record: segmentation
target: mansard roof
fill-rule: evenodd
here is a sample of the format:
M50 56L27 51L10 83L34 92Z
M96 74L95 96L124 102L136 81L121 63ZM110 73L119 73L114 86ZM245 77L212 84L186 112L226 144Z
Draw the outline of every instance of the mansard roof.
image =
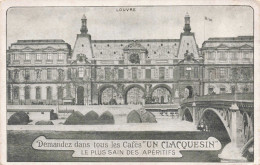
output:
M123 50L142 50L146 51L146 48L139 43L141 42L135 41L132 42L123 48Z
M134 42L140 43L139 47L132 47L132 49L140 49L147 50L148 55L150 59L172 58L177 57L177 54L180 40L178 39L144 39L142 40L135 40L136 41ZM91 40L94 56L95 58L102 59L111 59L111 58L115 59L119 59L121 58L123 54L123 50L128 49L127 45L132 45L130 44L135 41L134 40Z
M207 40L203 42L202 46L202 50L207 49L244 49L253 49L254 43L254 37L252 36L239 36L237 37L226 37L210 38Z
M22 51L43 51L50 50L55 51L62 50L66 50L66 51L71 49L71 46L63 40L57 39L53 40L18 40L16 43L12 43L9 49L9 51L15 51L13 50Z

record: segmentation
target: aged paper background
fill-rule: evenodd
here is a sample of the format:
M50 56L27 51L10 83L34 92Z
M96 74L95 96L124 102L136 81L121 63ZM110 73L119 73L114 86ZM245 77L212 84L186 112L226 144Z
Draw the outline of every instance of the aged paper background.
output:
M258 73L260 70L259 60L260 46L260 32L259 34L260 26L260 10L259 12L260 2L258 1L249 1L235 0L217 1L203 0L193 1L189 0L183 1L148 1L144 0L140 1L135 0L131 1L116 0L106 1L98 1L80 0L76 1L64 0L40 0L36 1L30 0L20 0L18 1L12 0L1 1L0 8L1 13L0 17L1 23L0 31L1 29L0 52L1 50L0 64L1 68L0 75L1 85L0 83L1 91L0 97L1 103L0 113L1 121L0 123L1 127L1 137L0 141L1 151L0 159L2 164L18 164L16 163L6 162L7 152L6 154L7 149L6 144L7 144L6 125L6 64L6 12L9 7L18 6L126 6L159 5L246 5L251 6L254 10L254 75L254 90L255 100L254 105L255 109L254 111L255 125L254 130L255 136L255 140L254 144L255 148L254 153L255 157L254 164L259 164L260 160L259 143L260 135L260 131L258 119L260 118L260 114L258 109L260 108L260 92L258 92L260 89L260 77ZM20 162L19 164L47 164L45 163L38 162L22 163ZM53 164L71 164L73 163L58 162L56 163L50 163ZM138 163L123 163L126 164L140 164ZM156 163L143 163L146 164L158 164ZM95 164L93 163L83 163L86 164ZM106 163L107 164L116 164L114 163ZM199 164L198 162L193 164ZM181 163L184 164L189 164L187 163ZM106 164L104 162L101 164ZM225 31L222 32L225 33Z

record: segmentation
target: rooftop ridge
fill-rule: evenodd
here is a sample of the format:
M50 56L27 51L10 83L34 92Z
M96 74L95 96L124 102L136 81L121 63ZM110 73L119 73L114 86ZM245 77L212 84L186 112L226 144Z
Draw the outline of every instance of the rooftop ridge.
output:
M117 43L124 42L131 42L135 41L142 42L156 42L154 41L159 42L178 42L181 40L179 39L128 39L124 40L92 40L93 43L102 43L111 42L109 43L113 42Z
M38 42L43 43L51 43L56 42L54 43L59 42L65 43L65 41L61 39L38 39L36 40L17 40L17 43L40 43Z

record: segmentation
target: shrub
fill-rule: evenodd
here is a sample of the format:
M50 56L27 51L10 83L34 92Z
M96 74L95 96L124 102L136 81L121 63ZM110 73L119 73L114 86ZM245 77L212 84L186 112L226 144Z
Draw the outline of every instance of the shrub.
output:
M8 119L8 125L26 125L30 122L29 117L25 112L20 111L15 113Z
M92 110L93 111L89 111L86 115L85 113L85 117L87 121L86 120L87 124L92 124L90 125L94 124L98 124L99 122L98 117L99 119L99 116L96 112Z
M150 113L152 112L147 111L143 114L142 114L141 118L143 123L157 123L156 119L154 115L155 114Z
M99 124L114 124L114 119L113 114L108 111L106 111L102 114L101 115L98 120L99 120Z
M139 114L136 110L132 110L127 116L127 123L141 123L142 122L141 118Z
M34 124L37 125L54 125L52 121L48 121L40 120L42 121L38 121Z
M87 121L84 115L78 111L73 112L69 117L68 117L64 123L64 125L83 125L87 124Z
M50 120L54 120L58 119L58 117L57 113L54 113L54 110L51 110L50 115Z

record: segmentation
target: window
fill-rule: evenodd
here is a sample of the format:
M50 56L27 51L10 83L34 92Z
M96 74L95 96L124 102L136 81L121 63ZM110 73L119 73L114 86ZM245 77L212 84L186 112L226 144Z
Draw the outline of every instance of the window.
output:
M63 97L63 87L59 86L57 92L58 90L58 94L56 95L58 95L58 99L62 99Z
M51 100L52 98L52 91L51 87L47 87L47 100Z
M12 71L10 70L8 70L8 79L11 80L12 80Z
M187 67L186 70L187 75L187 79L190 79L191 77L191 67Z
M198 78L198 67L194 67L194 78Z
M208 94L212 94L214 90L213 87L209 87L208 90Z
M221 52L223 51L219 52L219 60L222 61L226 61L227 60L225 52Z
M220 78L225 78L226 76L226 69L224 68L220 68Z
M146 79L151 79L151 69L146 69Z
M249 92L249 88L248 87L244 87L243 89L243 93L245 93Z
M36 70L36 79L40 80L41 78L41 70L37 69L39 70Z
M216 77L216 73L215 69L209 69L209 78L210 80L214 80Z
M19 87L14 87L13 94L14 99L19 99Z
M159 70L159 78L160 80L164 80L165 78L165 68L164 67L160 67Z
M41 60L41 54L36 54L36 60Z
M63 60L63 54L59 53L61 54L58 54L58 60Z
M237 54L234 52L230 52L231 61L232 60L238 60Z
M14 73L14 78L15 80L19 80L19 70L15 70Z
M249 61L251 57L251 55L249 51L242 52L243 54L243 60L245 60Z
M19 60L18 55L19 54L13 54L14 58L14 60Z
M30 54L25 54L25 60L30 60Z
M40 87L36 87L36 99L41 99L41 88Z
M137 78L137 68L132 68L132 79L136 80Z
M12 90L11 92L11 86L9 84L7 87L7 92L8 100L11 100L11 97L12 93L11 95Z
M52 54L47 54L47 60L52 60Z
M27 86L24 88L25 92L25 99L30 99L30 88L31 87Z
M111 71L110 68L105 68L105 80L110 80L111 75Z
M51 80L52 78L52 70L51 69L47 69L47 80Z
M226 88L222 87L220 89L220 94L226 93Z
M83 78L84 74L84 68L82 67L80 68L79 69L79 77L82 78Z
M26 69L25 72L25 79L26 81L30 80L30 70Z
M184 67L180 67L180 77L183 78L184 76Z
M118 72L118 78L120 79L124 79L124 69L119 69Z
M71 79L71 68L69 68L67 72L68 79Z
M208 52L208 60L215 60L215 56L214 52Z
M58 72L58 80L64 80L64 71L61 69L59 69Z

